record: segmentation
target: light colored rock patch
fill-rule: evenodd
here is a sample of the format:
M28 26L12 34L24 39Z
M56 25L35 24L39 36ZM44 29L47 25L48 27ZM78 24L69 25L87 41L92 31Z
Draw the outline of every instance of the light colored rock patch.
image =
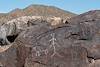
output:
M6 45L1 47L0 45L0 53L4 52L5 51L11 47L13 45Z
M32 20L34 21L30 23L32 23L37 22L35 23L40 23L38 22L42 23L44 21L48 22L47 23L52 25L53 26L60 25L64 23L66 21L64 20L63 22L63 19L59 17L50 17L36 16L22 16L24 17L20 17L16 19L14 19L10 21L9 20L6 24L2 25L6 27L5 28L9 29L7 31L7 35L9 35L17 33L21 30L25 30L28 26L29 21L28 23L28 21ZM37 21L40 20L39 22ZM32 24L31 26L33 26Z

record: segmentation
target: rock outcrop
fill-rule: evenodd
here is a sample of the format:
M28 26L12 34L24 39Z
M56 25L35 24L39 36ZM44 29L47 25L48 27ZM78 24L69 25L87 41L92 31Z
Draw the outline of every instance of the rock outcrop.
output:
M71 33L67 32L70 31L71 31L71 27L66 27L68 26L64 27L66 26L60 28L60 27L56 29L49 29L48 27L42 26L44 27L40 27L34 28L34 27L27 30L20 34L16 40L15 41L16 44L19 45L24 46L30 48L31 48L30 54L25 55L24 56L26 55L26 57L23 58L23 55L24 52L22 50L17 50L20 52L18 52L19 57L22 57L22 58L20 58L18 62L19 62L18 64L22 66L17 66L19 67L23 66L25 63L25 67L39 66L39 67L43 66L50 67L60 66L63 67L67 66L72 67L88 67L88 63L89 63L87 56L87 49L81 46L76 44L77 45L72 44L71 42L73 38L69 39L66 39L66 36ZM22 60L23 60L23 64L22 65ZM79 55L83 54L82 55L82 56ZM24 49L23 47L22 49ZM26 50L25 52L26 53Z
M13 19L15 20L10 21L3 25L10 25L10 23L17 29L12 31L16 31L18 29L25 30L23 31L22 31L14 41L10 47L5 50L4 49L1 53L0 51L0 62L2 66L7 67L100 67L99 63L100 57L100 22L99 15L100 11L91 11L89 12L88 12L72 18L68 21L70 23L64 24L61 23L66 23L65 20L63 20L60 18L55 17L51 18L44 18L47 20L39 20L42 17L36 18L34 18L38 20L31 19L28 16L24 21L22 17L17 19L18 20ZM31 21L28 21L29 19ZM28 18L28 20L26 19ZM21 19L22 21L20 21ZM11 30L7 30L9 31ZM57 23L54 23L55 22ZM59 26L56 26L57 25ZM11 28L10 29L12 30Z
M80 50L75 52L76 53L76 55L74 54L75 55L74 58L71 57L69 61L70 61L69 63L68 63L69 65L68 65L69 67L75 67L76 66L76 67L89 67L90 64L92 63L92 60L94 60L95 61L98 60L100 58L100 53L99 52L100 52L99 44L100 44L100 35L99 35L99 32L100 32L99 28L100 29L100 23L99 22L100 20L98 19L98 14L95 14L95 16L97 16L96 18L94 18L94 21L92 21L90 19L92 17L92 14L91 14L91 17L89 19L87 18L86 19L84 18L84 21L83 22L81 22L75 19L75 20L73 19L70 20L71 21L71 23L68 24L66 26L58 27L58 28L54 28L54 29L48 31L46 33L40 34L39 32L38 34L34 34L34 32L32 32L32 29L30 29L30 33L28 29L28 32L26 31L26 33L18 37L18 40L16 39L16 41L15 41L17 43L19 41L19 42L24 43L23 45L25 45L29 47L31 45L31 46L33 48L32 51L31 51L33 54L30 54L29 57L26 60L25 62L27 62L25 64L26 67L28 67L28 64L31 65L41 66L41 64L44 66L46 65L48 67L50 66L48 64L50 64L50 63L55 63L54 65L53 64L50 65L53 66L57 65L57 61L56 60L59 60L58 62L60 64L60 62L61 60L59 60L59 58L62 59L60 57L62 57L62 54L64 51L68 51L69 52L67 55L65 54L63 56L66 55L67 56L68 55L69 56L73 55L73 54L75 50L74 51L72 51L72 53L70 54L70 51L73 50L77 46L79 47L76 50L78 49L80 49L80 48L83 49L81 53L84 53L85 50L85 54L82 55L82 56L78 55L78 53ZM53 59L51 58L49 59L49 61L48 61L48 59L47 59L48 62L47 62L47 64L45 63L45 60L43 64L43 61L42 58L45 58L46 57L45 55L45 50L47 50L47 52L48 54L47 55L49 55L49 56L46 56L49 57L49 56L51 57L51 56L53 56ZM80 59L80 57L82 57L83 56L84 57L84 60L79 61L78 59ZM80 15L81 16L83 15L83 17L87 16L89 14L85 13L85 14ZM71 49L69 51L67 50L69 47L73 47L73 49ZM71 61L71 59L75 59L75 57L78 57L76 60L73 60ZM82 17L79 18L79 17L78 18L76 17L77 19L81 19ZM93 16L94 16L95 11L93 12ZM63 67L63 65L65 66L65 65L64 65L65 63L63 64L62 62L61 64L63 64L62 67ZM79 65L78 65L78 61L80 62ZM35 59L34 56L37 55ZM62 51L60 55L60 51ZM66 50L63 50L65 48ZM66 63L66 66L67 66L67 63ZM48 50L50 48L50 50ZM44 51L43 53L42 51ZM70 55L68 55L69 53ZM44 55L44 57L42 57ZM39 58L41 58L40 60ZM55 61L53 59L55 59ZM81 61L83 61L82 63ZM77 62L76 64L75 62ZM71 65L70 63L72 63ZM73 64L75 65L73 66ZM42 30L39 30L42 31ZM19 40L22 40L22 41ZM42 45L43 45L43 48ZM36 62L33 62L36 61ZM87 14L85 15L85 14ZM72 22L72 21L74 21ZM74 23L74 22L76 22ZM38 29L37 30L38 31ZM25 34L27 34L25 35ZM21 36L23 36L21 37ZM52 41L52 40L54 40ZM49 47L49 46L51 46ZM35 50L35 49L37 49ZM39 56L37 57L37 56ZM67 57L66 58L67 59ZM33 61L33 60L35 60ZM74 61L76 61L74 62ZM35 64L35 63L37 63ZM82 65L82 64L84 64ZM87 65L85 66L85 65ZM30 66L30 67L32 67ZM88 20L88 21L87 21ZM27 36L26 35L27 35ZM39 36L38 35L39 35ZM26 37L25 36L26 36ZM23 39L23 40L22 39ZM35 46L36 46L36 47ZM34 48L35 47L35 48ZM81 48L82 47L82 48ZM84 49L83 48L84 48ZM33 52L32 52L33 51ZM34 53L35 53L35 54ZM32 57L32 58L31 58ZM42 57L42 58L41 58ZM58 58L57 58L58 57ZM33 59L32 58L33 58ZM56 59L55 59L56 58ZM31 60L32 59L32 60ZM78 60L78 61L77 60ZM30 62L29 61L30 61ZM51 62L50 61L51 61ZM63 61L62 61L63 62ZM67 62L67 61L66 61ZM29 63L28 63L29 62ZM49 62L50 62L50 63ZM59 65L58 65L59 66ZM77 65L78 65L78 66Z
M63 25L65 21L66 20L61 19L63 18L57 17L50 17L36 16L25 16L15 19L12 20L7 22L0 27L0 35L1 33L0 37L1 41L0 39L1 44L6 44L6 41L8 45L9 44L7 40L7 37L9 41L10 39L10 42L15 41L10 38L11 37L15 37L16 39L16 35L17 36L23 31L31 26L40 25L38 26L45 25L46 25L50 27L50 26L53 27L51 26L56 27L60 25Z
M87 41L88 42L86 42L88 46L90 43L91 47L92 45L90 53L93 53L90 55L93 55L91 56L95 58L93 59L100 58L100 52L99 54L100 49L99 51L100 39L100 10L93 10L95 11L90 11L80 15L71 19L70 22L71 25L78 25L76 27L78 26L80 28L76 28L81 30L83 30L81 32L83 31L83 33L81 33L80 34L82 38L83 39Z

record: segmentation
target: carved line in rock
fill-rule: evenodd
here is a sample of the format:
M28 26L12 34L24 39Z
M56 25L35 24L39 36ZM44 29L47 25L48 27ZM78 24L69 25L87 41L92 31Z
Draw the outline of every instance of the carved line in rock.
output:
M50 44L45 50L42 50L38 47L40 46L34 46L33 48L36 52L36 56L40 56L42 51L43 52L44 52L46 56L48 54L49 50L49 49L53 48L53 54L50 56L53 57L55 55L62 57L61 56L58 52L57 54L56 47L56 46L60 47L60 46L57 42L57 40L55 36L56 36L55 33L50 33L52 34L47 34L51 36L51 39L49 40ZM37 40L36 45L38 45L39 44Z
M36 42L35 40L34 45L27 45L25 44L26 47L33 47L33 48L36 52L36 56L40 56L41 54L39 53L44 52L45 54L46 55L47 55L49 51L50 48L53 48L53 54L50 56L52 57L56 54L58 56L62 57L59 53L58 54L56 50L56 46L59 47L60 47L59 42L58 43L56 36L55 38L56 34L53 32L57 29L52 29L50 30L38 35L38 36L35 37L36 39L35 38ZM51 37L51 39L47 42L50 42L49 46L44 50L41 50L39 46L40 43L38 41L43 37L47 36L47 35ZM63 27L58 27L61 28ZM66 27L65 25L64 27ZM23 43L22 41L21 43Z

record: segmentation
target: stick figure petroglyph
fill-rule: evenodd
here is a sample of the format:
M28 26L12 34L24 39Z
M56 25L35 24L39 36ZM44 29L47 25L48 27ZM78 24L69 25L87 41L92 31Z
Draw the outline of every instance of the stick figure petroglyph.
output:
M50 49L53 49L53 54L50 56L52 57L56 55L60 57L63 57L58 53L56 48L59 47L60 47L60 46L57 41L55 33L50 33L52 34L48 34L50 35L51 39L50 39L48 44L49 44L46 49L42 49L44 50L40 49L43 47L37 46L33 47L33 48L36 52L36 56L41 56L41 54L43 51L46 56L47 56L49 52ZM35 44L40 44L38 43L37 43Z
M62 55L58 55L60 54L56 52L56 46L60 46L59 45L57 42L57 40L55 36L55 33L52 33L51 36L52 38L49 40L51 44L50 47L50 48L54 47L53 48L54 53L50 56L53 57L56 53L56 55L60 56Z

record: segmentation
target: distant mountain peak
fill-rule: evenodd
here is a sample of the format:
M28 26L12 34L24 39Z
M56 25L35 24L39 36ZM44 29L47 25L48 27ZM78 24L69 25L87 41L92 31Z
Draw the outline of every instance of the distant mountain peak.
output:
M10 13L19 12L23 10L21 9L17 8L9 12Z
M59 8L52 6L50 6L46 5L48 6L44 5L35 5L37 4L33 5L33 4L23 9L21 9L17 8L13 10L8 13L2 14L0 14L0 22L5 20L9 20L13 19L24 16L52 16L64 18L67 19L65 18L70 18L74 16L75 16L77 15L68 11L63 10ZM2 19L2 20L1 21L1 19Z

